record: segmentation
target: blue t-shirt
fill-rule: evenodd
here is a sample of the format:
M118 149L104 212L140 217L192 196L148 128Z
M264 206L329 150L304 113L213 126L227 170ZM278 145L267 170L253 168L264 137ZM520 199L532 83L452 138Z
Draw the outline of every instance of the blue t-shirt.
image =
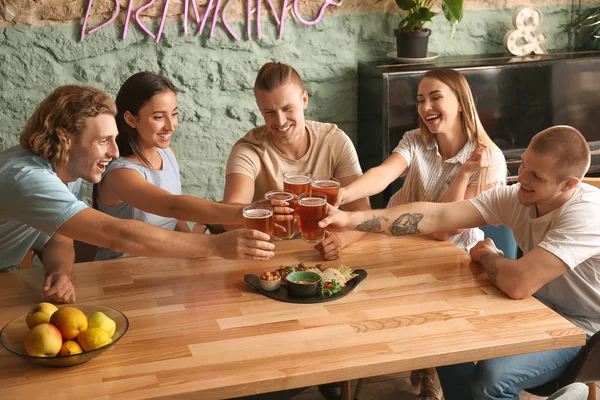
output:
M103 177L111 171L124 168L134 170L138 172L149 182L175 195L181 195L181 188L180 171L178 163L172 150L170 149L157 149L163 161L163 166L161 170L155 170L122 157L113 160L107 167ZM122 202L114 206L106 206L98 202L98 210L117 218L138 220L165 229L174 230L178 219L165 217L149 213L136 208L125 202ZM95 260L104 260L130 256L130 254L121 253L102 247L98 247Z
M67 187L54 172L49 162L18 146L0 151L0 270L19 264L23 258L30 249L41 249L49 239L62 224L87 207L71 190L78 191L81 187L81 179L71 183Z

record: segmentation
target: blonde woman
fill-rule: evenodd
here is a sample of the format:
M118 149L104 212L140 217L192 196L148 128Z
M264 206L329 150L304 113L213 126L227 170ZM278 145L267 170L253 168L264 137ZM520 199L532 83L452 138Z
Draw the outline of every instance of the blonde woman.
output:
M418 87L417 106L420 119L420 128L405 133L402 139L389 158L379 166L371 169L358 179L346 187L341 188L338 198L339 205L379 193L400 176L405 175L403 187L391 197L387 207L414 202L452 202L474 197L480 192L506 182L506 163L502 152L490 139L480 121L469 85L463 75L453 69L434 69L425 74ZM441 399L441 392L435 369L412 371L411 382L415 385L421 384L420 399ZM457 245L467 251L483 238L483 232L475 228L448 232L436 232L430 235L439 240L449 239Z

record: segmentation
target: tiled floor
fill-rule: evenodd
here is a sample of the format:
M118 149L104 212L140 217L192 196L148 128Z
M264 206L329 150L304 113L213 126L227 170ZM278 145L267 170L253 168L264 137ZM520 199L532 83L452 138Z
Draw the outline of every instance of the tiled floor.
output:
M398 374L387 375L370 378L367 378L361 392L360 400L414 400L419 391L410 385L408 378L409 373L400 373ZM301 394L296 396L293 400L325 400L318 391L316 387L311 387ZM520 400L539 400L544 398L531 395L527 393L521 393ZM352 394L354 392L356 381L352 381ZM600 396L597 396L597 400L600 400ZM600 386L596 391L600 390Z

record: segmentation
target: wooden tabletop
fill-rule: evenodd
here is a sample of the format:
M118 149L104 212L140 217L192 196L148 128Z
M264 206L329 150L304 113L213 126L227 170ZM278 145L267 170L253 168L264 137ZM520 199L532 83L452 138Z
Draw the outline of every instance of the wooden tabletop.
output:
M344 250L341 262L355 269L367 269L369 276L349 295L333 302L309 305L278 302L262 295L242 280L246 273L260 273L282 264L304 262L310 266L320 261L318 254L310 245L298 240L277 243L277 256L269 262L224 261L219 259L195 260L140 258L77 264L74 271L78 303L102 305L119 309L129 317L130 328L123 338L111 348L87 363L69 368L45 368L34 365L0 348L0 398L78 398L105 397L131 399L159 397L201 399L225 398L488 358L583 345L585 333L534 299L511 300L492 286L482 269L453 244L415 237L394 238L372 235ZM33 269L0 275L0 325L26 312L39 301L43 270Z

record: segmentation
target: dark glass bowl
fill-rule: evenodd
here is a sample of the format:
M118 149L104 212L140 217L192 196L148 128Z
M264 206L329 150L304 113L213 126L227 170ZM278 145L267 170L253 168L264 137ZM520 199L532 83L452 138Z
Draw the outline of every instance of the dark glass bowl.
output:
M114 345L127 331L129 326L129 322L126 316L120 311L107 307L91 305L74 305L79 309L88 317L93 313L99 311L104 313L108 317L115 321L116 325L116 329L111 342L104 346L94 350L77 354L65 356L45 357L31 356L26 353L24 346L24 338L29 329L26 323L26 319L27 313L7 323L0 332L0 342L2 346L12 353L39 365L51 367L68 367L84 363L97 356Z

